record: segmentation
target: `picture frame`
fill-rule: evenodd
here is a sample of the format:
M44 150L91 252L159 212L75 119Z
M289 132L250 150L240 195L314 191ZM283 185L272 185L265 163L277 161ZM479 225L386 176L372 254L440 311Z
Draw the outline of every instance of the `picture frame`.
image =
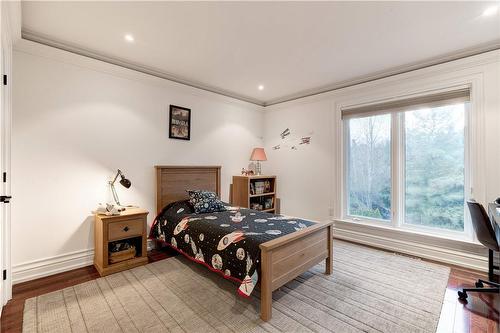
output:
M191 109L174 105L170 105L169 112L169 138L173 139L186 140L190 141L191 116Z
M264 209L272 209L273 207L273 199L272 197L270 198L266 198L264 204Z

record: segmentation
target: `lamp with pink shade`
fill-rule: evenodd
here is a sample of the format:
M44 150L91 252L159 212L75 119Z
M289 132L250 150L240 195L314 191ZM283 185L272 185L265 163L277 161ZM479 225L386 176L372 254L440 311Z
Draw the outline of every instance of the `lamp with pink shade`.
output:
M259 148L259 147L253 149L250 160L252 161L256 161L256 175L261 175L261 166L260 161L267 161L267 158L264 148Z

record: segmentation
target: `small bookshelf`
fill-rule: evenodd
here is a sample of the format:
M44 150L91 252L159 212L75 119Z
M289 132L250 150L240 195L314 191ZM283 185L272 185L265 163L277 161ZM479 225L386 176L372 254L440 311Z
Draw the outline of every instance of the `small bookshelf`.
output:
M248 208L271 213L276 213L276 176L264 176L233 176L232 193L232 205Z

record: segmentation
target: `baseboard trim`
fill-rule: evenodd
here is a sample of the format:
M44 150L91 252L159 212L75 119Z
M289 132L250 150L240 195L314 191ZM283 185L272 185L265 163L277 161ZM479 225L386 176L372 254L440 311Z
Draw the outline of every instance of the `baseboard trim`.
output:
M335 227L334 230L334 238L362 244L409 255L466 268L484 272L488 272L488 257L457 249L443 248L436 245L423 244L416 241L399 240L392 237L388 237Z
M93 265L94 253L94 249L87 249L51 257L23 263L12 266L12 278L13 284L24 282L44 277L82 267ZM148 239L147 244L147 251L150 251L156 247L153 241Z
M463 267L480 271L487 272L488 262L488 257L477 253L459 249L445 248L435 245L426 244L420 241L411 241L398 239L389 235L377 235L366 231L366 229L362 231L350 230L346 227L341 225L337 222L334 228L334 237L340 239L419 257L449 264ZM93 264L94 249L88 249L19 264L12 266L12 278L13 284L24 282L83 267L88 266ZM154 241L148 239L147 246L147 250L150 251L156 247Z
M77 251L65 254L14 265L12 268L12 278L13 284L24 282L51 275L63 272L82 267L88 266L93 264L94 250L92 249Z

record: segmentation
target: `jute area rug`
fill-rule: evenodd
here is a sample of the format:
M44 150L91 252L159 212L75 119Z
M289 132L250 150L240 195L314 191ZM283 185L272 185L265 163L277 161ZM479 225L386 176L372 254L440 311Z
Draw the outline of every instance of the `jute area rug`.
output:
M251 299L243 299L235 293L237 286L199 265L179 256L160 261L26 300L24 312L23 332L106 332L353 332L435 332L438 322L449 274L449 268L407 257L335 240L334 245L334 275L324 276L324 265L320 264L273 293L273 318L267 323L259 319L259 291L255 291Z

